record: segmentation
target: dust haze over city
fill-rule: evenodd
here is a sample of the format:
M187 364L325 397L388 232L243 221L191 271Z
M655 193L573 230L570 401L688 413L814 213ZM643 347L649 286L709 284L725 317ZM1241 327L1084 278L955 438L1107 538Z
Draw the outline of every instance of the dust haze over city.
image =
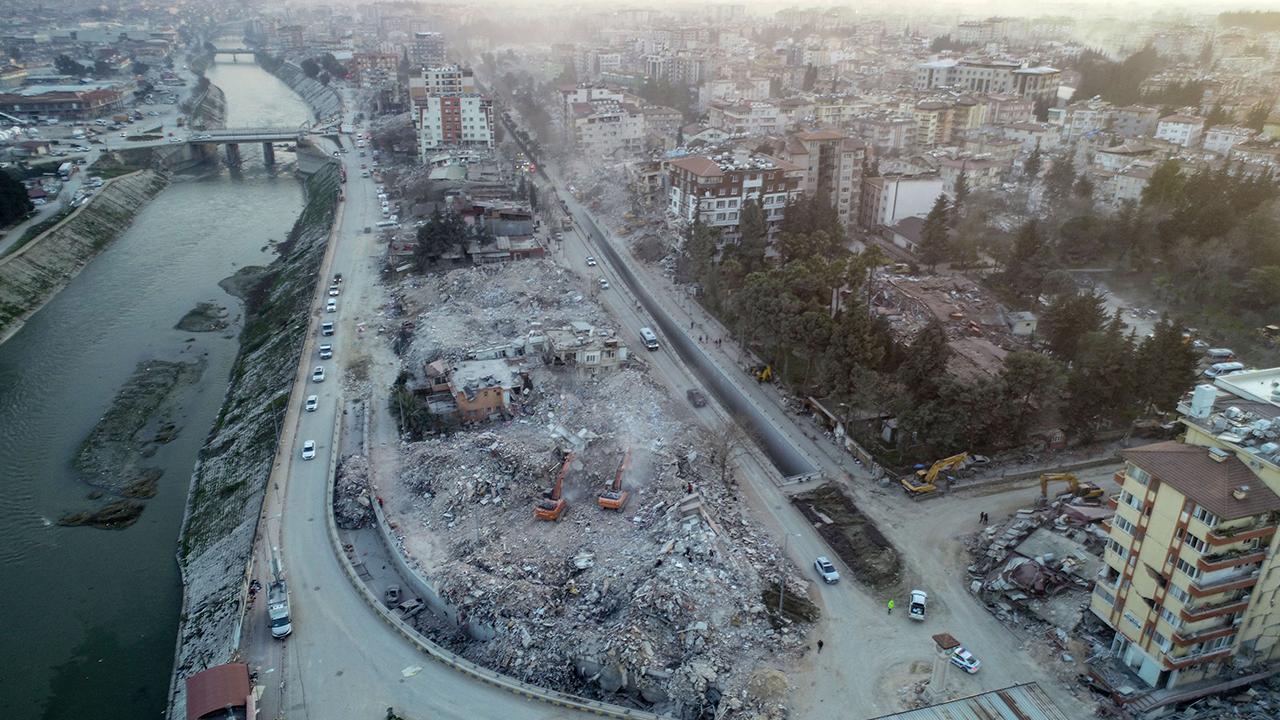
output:
M1280 6L1266 3L936 2L881 3L178 2L9 3L0 40L0 561L5 569L0 706L6 718L415 720L610 717L685 720L1278 718L1280 703Z

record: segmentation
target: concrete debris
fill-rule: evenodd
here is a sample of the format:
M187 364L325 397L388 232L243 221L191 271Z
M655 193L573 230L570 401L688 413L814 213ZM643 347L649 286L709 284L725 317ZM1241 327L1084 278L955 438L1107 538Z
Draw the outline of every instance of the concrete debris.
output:
M348 530L369 527L373 521L373 515L370 509L371 498L368 491L369 465L367 457L354 455L343 458L337 469L334 493L334 509L336 521L339 528Z
M542 360L542 355L513 353L531 382L509 419L401 444L400 478L377 492L407 557L469 623L492 630L492 640L477 642L461 632L435 638L471 660L539 685L688 718L785 715L786 676L776 668L793 665L806 648L803 616L774 618L764 604L768 589L783 581L789 608L806 604L809 581L759 529L735 489L736 479L716 463L717 440L690 422L686 407L649 378L639 361L590 375ZM412 343L402 357L407 374L423 373L428 363L504 352L546 329L584 323L603 328L609 321L591 297L592 282L547 262L532 260L496 267L476 267L399 281L395 308L416 323ZM562 488L568 507L558 522L536 521L532 508L552 487L568 452L574 454ZM602 509L596 502L630 450L622 487L629 495L620 511Z

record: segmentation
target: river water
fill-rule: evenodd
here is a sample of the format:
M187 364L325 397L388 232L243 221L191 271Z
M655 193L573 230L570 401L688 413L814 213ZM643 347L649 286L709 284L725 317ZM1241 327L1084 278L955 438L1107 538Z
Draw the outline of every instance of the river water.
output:
M283 240L302 207L302 189L292 173L293 154L277 151L277 170L263 168L260 147L244 146L241 169L176 179L141 212L129 229L0 349L0 578L0 716L10 720L61 718L119 720L162 717L165 709L182 591L174 556L189 481L197 454L218 412L237 347L241 306L216 285L244 265L267 265L273 258L268 242ZM64 512L93 506L71 463L79 446L138 364L149 359L187 359L201 356L208 362L200 381L181 392L180 435L149 461L165 470L158 491L135 526L119 531L60 527L55 522ZM296 126L310 118L309 108L286 86L254 64L217 62L206 74L227 95L227 127ZM201 300L228 306L237 322L226 331L200 334L172 329L183 314Z

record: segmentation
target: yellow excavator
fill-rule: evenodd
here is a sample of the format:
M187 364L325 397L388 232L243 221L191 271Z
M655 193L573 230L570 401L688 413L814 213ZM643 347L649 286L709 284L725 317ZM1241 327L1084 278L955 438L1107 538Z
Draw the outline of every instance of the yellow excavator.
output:
M1102 498L1104 491L1100 486L1087 482L1081 482L1074 473L1045 473L1040 476L1041 500L1048 501L1048 484L1055 482L1067 482L1068 489L1073 496L1088 499Z
M913 475L904 476L899 480L905 492L911 496L919 496L934 492L938 489L935 482L940 473L962 465L969 459L969 455L966 451L946 458L938 460L926 470L920 465Z

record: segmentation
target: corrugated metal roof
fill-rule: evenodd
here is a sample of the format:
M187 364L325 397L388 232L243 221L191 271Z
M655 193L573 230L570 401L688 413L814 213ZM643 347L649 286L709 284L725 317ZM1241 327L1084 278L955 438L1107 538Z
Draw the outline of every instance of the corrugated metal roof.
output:
M872 720L1069 720L1068 715L1054 703L1037 683L1030 682L927 707L879 717Z

